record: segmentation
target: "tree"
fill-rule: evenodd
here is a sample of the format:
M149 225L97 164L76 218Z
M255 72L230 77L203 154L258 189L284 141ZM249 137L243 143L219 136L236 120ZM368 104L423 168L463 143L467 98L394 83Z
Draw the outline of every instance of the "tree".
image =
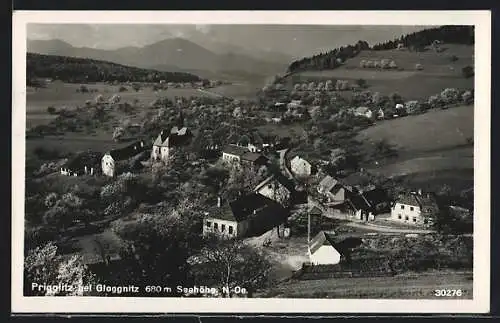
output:
M88 86L82 85L79 87L79 91L82 93L88 93L89 91L90 90L86 87Z
M472 78L470 77L474 76L474 68L471 66L466 66L462 68L462 75L466 78Z
M180 285L189 286L190 282L189 272L190 266L188 259L199 250L201 241L199 237L201 223L190 217L181 217L172 213L168 214L161 213L157 214L144 214L136 223L122 223L113 227L114 232L125 241L125 246L120 252L122 263L118 271L109 279L111 283L127 284L131 283L141 287L141 296L151 295L143 291L144 287L155 282L162 282L162 284L175 286ZM177 290L173 290L173 293L160 293L159 296L168 296L173 297L178 296Z
M47 112L50 114L55 114L56 112L56 111L55 107L51 106L50 105L47 109Z
M245 244L240 240L228 240L220 241L215 238L211 237L206 240L206 244L198 255L198 264L194 270L194 275L197 282L217 287L224 292L224 297L230 297L234 295L237 287L245 288L249 297L258 289L272 284L270 277L272 266L266 257L255 249Z
M457 61L458 59L459 58L455 55L453 55L450 57L450 61L453 62Z
M125 131L123 127L116 127L113 132L113 136L112 136L114 141L118 141L122 138L125 133Z
M474 94L469 90L465 91L464 92L461 97L462 97L462 102L465 104L470 104L474 102Z
M82 262L81 256L73 256L66 260L57 255L57 247L51 242L42 247L38 247L28 252L24 262L24 294L27 296L52 296L56 295L65 296L83 296L83 289L77 287L90 284L96 281L95 277ZM60 286L70 287L58 289L53 286ZM45 288L41 287L45 284Z
M127 87L126 87L122 85L122 86L119 87L119 92L124 92L128 91Z
M356 84L361 88L365 88L367 84L366 80L362 79L358 79L357 81L356 79Z
M458 89L452 88L446 88L440 94L442 102L445 104L454 104L459 102L461 98L460 96L460 92Z
M136 83L135 82L132 86L133 90L135 90L137 93L141 88L140 84Z

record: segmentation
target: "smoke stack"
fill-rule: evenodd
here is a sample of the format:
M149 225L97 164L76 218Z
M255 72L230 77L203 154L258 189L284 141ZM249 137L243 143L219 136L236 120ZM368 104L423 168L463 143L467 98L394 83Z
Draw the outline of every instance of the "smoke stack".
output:
M220 208L221 206L221 199L219 196L217 199L217 207Z

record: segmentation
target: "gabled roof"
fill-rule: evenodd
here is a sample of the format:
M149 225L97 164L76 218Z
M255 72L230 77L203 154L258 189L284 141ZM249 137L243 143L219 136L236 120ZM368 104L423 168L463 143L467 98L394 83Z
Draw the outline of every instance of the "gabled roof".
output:
M83 152L70 159L65 163L64 167L69 169L72 170L77 170L84 169L85 166L90 167L94 167L99 165L102 154L101 156L99 153L89 151L87 152Z
M324 177L319 184L319 186L323 188L325 192L330 192L336 185L340 184L340 182L334 178L329 175L328 175Z
M162 146L162 145L166 140L168 136L168 131L164 130L162 130L156 139L153 144L155 146Z
M146 150L147 150L147 146L143 140L141 140L122 148L112 150L107 153L109 155L116 161L120 160L124 160L134 156Z
M254 191L258 191L259 190L266 185L273 182L276 182L280 184L284 187L290 192L293 192L295 189L294 183L283 175L283 174L279 173L275 173L267 178L256 186L254 190Z
M188 141L191 136L191 134L188 129L184 127L180 129L175 125L170 132L164 130L159 134L157 138L153 144L154 146L167 147L173 147L180 146L184 144Z
M430 208L434 209L439 208L435 197L431 194L421 194L410 192L412 193L403 193L399 195L395 202L407 205L417 206L421 208L421 209L426 208Z
M241 157L242 160L247 161L254 163L255 163L260 160L264 163L267 159L265 156L259 153L255 153L247 151Z
M226 145L223 149L223 153L225 153L238 156L240 157L246 153L249 152L247 148L245 147L238 146L233 144L228 144L230 145Z
M334 244L335 246L334 238L333 240L332 234L329 234L323 231L320 231L309 243L309 249L311 253L312 254L318 250L321 247L325 245L330 246L334 249L335 249Z
M282 208L278 203L260 194L252 193L241 197L231 202L226 203L219 208L215 207L209 213L211 218L240 222L245 220L255 215L256 216L266 215L271 217L278 213Z

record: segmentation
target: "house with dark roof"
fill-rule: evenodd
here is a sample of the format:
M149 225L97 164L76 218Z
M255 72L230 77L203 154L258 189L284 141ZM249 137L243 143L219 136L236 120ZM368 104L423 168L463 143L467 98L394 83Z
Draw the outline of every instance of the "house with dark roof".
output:
M147 146L144 140L140 140L122 148L111 150L104 154L101 160L102 173L107 176L113 177L117 170L116 167L116 162L128 159L141 153L147 150Z
M222 153L222 160L227 163L232 165L247 166L259 166L266 165L268 161L266 157L260 153L252 152L245 146L241 146L233 144L229 144L224 147Z
M305 159L297 155L298 156L296 156L290 160L290 168L292 172L293 173L297 176L302 177L306 177L316 173L317 171L317 167L313 164Z
M436 215L439 213L439 207L435 196L431 193L424 193L420 190L417 192L403 193L399 195L391 209L391 220L407 224L428 226L432 224Z
M70 176L95 175L97 171L101 157L99 153L91 152L90 151L81 153L70 159L60 168L60 173L63 175Z
M260 194L252 193L230 202L224 203L218 198L217 206L212 208L206 212L206 216L203 222L203 236L214 234L226 238L231 238L242 237L261 234L283 223L288 216L288 212L278 203Z
M348 195L345 204L347 213L361 220L370 221L374 220L376 215L386 211L383 206L386 205L388 206L390 202L390 198L385 190L381 188L374 188L367 191L355 191Z
M333 234L320 231L308 244L308 253L310 261L313 265L334 265L339 263L341 259L341 255L339 251L335 248L335 242L333 238Z
M182 127L174 126L170 131L162 130L153 143L153 148L151 153L151 157L153 161L163 161L167 162L172 152L176 147L180 147L188 144L192 136L192 134L187 127Z

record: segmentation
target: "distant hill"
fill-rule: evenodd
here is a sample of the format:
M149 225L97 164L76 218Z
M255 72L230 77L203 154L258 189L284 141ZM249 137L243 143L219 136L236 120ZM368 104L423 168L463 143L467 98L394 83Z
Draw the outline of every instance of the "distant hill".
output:
M200 77L189 73L173 72L164 72L156 70L127 66L106 61L53 55L46 55L31 53L27 53L27 80L28 84L37 78L49 78L61 80L65 82L76 83L114 81L127 82L125 81L138 82L157 82L161 80L168 82L186 82L201 81Z
M400 44L409 49L418 52L424 50L425 46L429 46L436 40L446 43L453 44L461 44L470 45L474 44L474 26L442 26L440 27L427 29L402 36L399 38L371 46L365 41L360 40L356 44L334 49L325 53L318 54L310 57L306 57L293 62L288 66L287 73L294 73L300 71L333 69L342 65L346 60L357 56L361 51L370 50L384 50L395 49Z
M127 47L111 50L106 50L83 47L75 47L60 40L28 40L27 48L29 52L43 54L85 58L100 60L144 68L150 68L154 66L167 66L176 67L179 71L194 70L201 70L214 72L237 71L266 75L274 74L283 71L290 61L275 62L262 60L243 54L244 50L234 45L230 51L220 50L217 54L195 43L182 38L173 38L164 40L142 47Z

